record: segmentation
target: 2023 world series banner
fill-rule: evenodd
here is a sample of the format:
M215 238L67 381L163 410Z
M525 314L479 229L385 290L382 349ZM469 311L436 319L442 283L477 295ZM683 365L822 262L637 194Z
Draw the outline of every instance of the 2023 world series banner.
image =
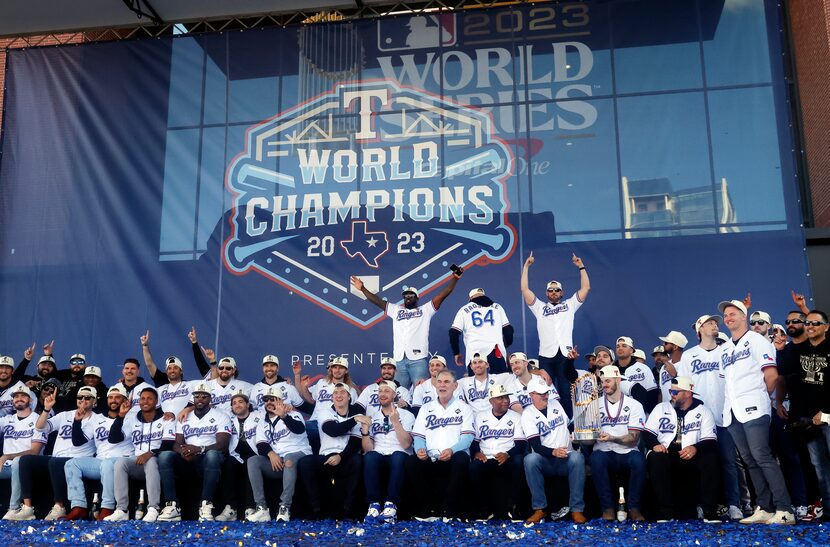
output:
M331 355L346 355L358 383L374 380L381 356L392 352L391 325L380 310L350 288L349 276L356 275L383 298L399 303L403 287L417 287L424 302L443 288L455 263L468 271L432 321L430 351L449 355L449 324L471 288L480 287L504 307L517 335L512 349L537 354L536 327L518 291L522 261L532 250L531 288L542 298L546 281L558 279L570 295L579 285L571 254L582 257L591 275L592 292L577 316L575 342L582 351L626 334L648 352L668 330L681 330L692 340L691 323L721 300L752 294L754 306L779 317L790 308L789 289L810 294L802 232L778 5L766 0L624 1L567 2L348 21L311 21L301 26L10 51L7 66L0 191L0 352L16 355L28 344L55 339L58 356L84 351L113 380L124 358L140 354L138 337L149 328L156 357L181 356L194 377L186 331L195 325L201 344L238 359L245 379L257 379L261 355L275 353L284 367L299 359L310 374L321 374Z

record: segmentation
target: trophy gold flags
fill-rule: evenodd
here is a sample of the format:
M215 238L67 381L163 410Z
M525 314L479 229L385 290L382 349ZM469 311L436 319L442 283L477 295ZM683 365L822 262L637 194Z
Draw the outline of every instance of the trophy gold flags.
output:
M599 438L601 428L599 406L598 383L595 374L589 373L578 377L571 387L573 414L573 438L575 443L592 444Z

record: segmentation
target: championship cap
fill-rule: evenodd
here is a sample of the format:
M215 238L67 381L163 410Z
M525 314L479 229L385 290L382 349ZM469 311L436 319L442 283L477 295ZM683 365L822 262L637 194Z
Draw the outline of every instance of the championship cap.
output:
M767 312L758 310L752 313L750 317L750 321L754 320L758 321L759 320L766 322L768 324L772 324L771 317Z
M494 384L489 390L489 398L493 398L507 396L512 395L506 388L503 384Z
M665 350L664 346L660 345L656 346L655 346L652 352L652 356L653 356L657 354L668 354Z
M203 381L196 384L194 388L191 390L191 394L194 395L197 393L204 393L212 395L211 386L206 382Z
M166 370L170 368L172 366L178 367L179 369L183 369L182 363L180 359L174 356L173 356L166 358Z
M270 354L269 355L265 355L262 360L262 365L269 363L275 364L275 365L279 366L279 361L277 356Z
M480 360L486 361L486 356L484 356L480 353L474 353L472 356L471 361Z
M557 288L562 289L562 286L560 282L553 280L547 283L546 290L556 289Z
M381 360L380 365L381 367L387 365L392 366L396 368L396 363L394 359L390 357L383 357Z
M529 359L528 362L528 369L533 370L539 369L539 363L537 359Z
M528 383L526 387L529 393L546 394L550 393L551 389L542 379L535 375Z
M335 366L341 366L347 369L349 368L349 363L347 358L340 356L336 356L329 361L328 367Z
M34 397L33 392L26 386L20 381L13 389L10 395L13 397L17 394L24 394L28 396L31 401Z
M100 368L96 366L87 366L84 371L83 375L86 376L97 376L98 378L102 378L102 373Z
M340 382L338 382L333 385L333 393L341 390L345 391L351 396L350 386L348 384Z
M76 353L78 354L73 354L70 358L70 364L74 361L82 361L85 363L86 359L85 355L80 353Z
M263 394L263 398L270 397L274 397L281 400L283 399L283 395L280 389L275 386L270 386Z
M613 350L612 350L606 346L600 345L599 345L595 347L593 351L596 356L598 356L600 352L603 352L608 353L612 361L616 358Z
M126 389L121 383L117 383L108 389L107 396L115 394L120 395L125 398L129 397Z
M471 300L476 297L479 296L484 296L485 292L483 288L473 288L468 294L468 299Z
M644 362L646 359L646 355L643 349L635 349L632 355L635 358L642 359Z
M14 367L14 360L9 356L2 355L1 357L0 355L0 366L3 366Z
M616 343L618 345L622 344L634 349L634 344L632 338L627 336L621 336L617 338Z
M687 377L681 376L677 376L671 380L671 388L673 389L682 390L686 391L693 392L694 385L691 379Z
M219 361L217 366L226 365L230 365L233 369L237 368L236 360L232 357L224 357Z
M526 354L522 352L514 352L510 357L510 362L512 362L515 360L519 360L528 361L528 358Z
M77 397L92 397L97 398L97 391L93 388L88 386L84 386L79 389L77 393Z
M446 368L447 364L446 359L442 356L437 354L432 356L431 356L429 360L430 362L434 361L438 361L441 362Z
M743 302L739 300L732 300L728 301L723 301L718 304L718 309L721 314L723 314L725 309L730 306L734 307L738 309L746 315L747 309Z
M599 374L602 379L611 378L622 378L621 374L618 367L613 365L607 365L601 368Z
M688 343L688 339L684 335L677 331L672 330L666 335L658 338L665 343L671 343L681 348L685 348Z
M703 325L705 323L710 320L714 320L719 326L721 322L721 316L703 315L697 319L693 327L696 333L699 333L700 329Z
M231 396L231 402L234 398L239 397L241 397L245 399L245 401L249 401L249 397L248 393L244 390L242 389L238 389L233 392Z
M41 357L40 357L38 361L38 364L45 362L48 362L53 364L54 365L56 363L53 357L49 355L45 355Z
M408 293L414 294L416 298L419 297L419 293L417 288L409 286L408 286L404 288L402 292L402 296L407 294Z
M377 383L378 388L383 387L385 387L395 391L397 390L397 386L394 381L390 380L379 380Z

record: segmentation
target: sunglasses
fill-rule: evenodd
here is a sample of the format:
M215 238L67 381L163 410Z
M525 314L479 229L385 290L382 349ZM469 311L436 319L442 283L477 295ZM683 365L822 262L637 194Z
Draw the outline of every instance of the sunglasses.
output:
M222 366L218 367L218 370L223 371L230 371L234 370L234 367L228 366Z
M669 394L672 396L676 396L681 392L678 390L669 390Z
M79 396L78 395L77 400L85 400L90 401L95 399L95 397L89 396Z
M829 324L827 323L828 322L807 320L803 323L807 326L818 326L825 325Z
M763 320L752 320L754 321L750 321L750 325L754 326L757 325L763 325L768 324L768 322Z
M270 396L268 397L263 397L263 402L267 402L266 403L270 402L274 402L278 399L275 397Z
M198 393L193 395L193 398L196 399L210 398L210 394Z
M560 288L555 288L551 289L547 289L547 292L562 292L562 289Z
M800 319L796 319L790 320L789 319L785 321L786 326L787 325L796 324L800 324L804 323L804 320Z
M383 427L384 433L388 433L390 430L390 425L389 418L388 416L384 416Z
M75 359L77 360L72 360L70 361L70 365L81 365L85 364L85 361Z

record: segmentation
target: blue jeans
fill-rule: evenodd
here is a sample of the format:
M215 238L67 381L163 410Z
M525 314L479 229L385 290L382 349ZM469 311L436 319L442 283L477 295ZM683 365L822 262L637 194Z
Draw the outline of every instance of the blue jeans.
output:
M11 479L11 492L9 504L9 509L19 508L22 502L19 469L20 458L18 457L10 461L10 465L4 466L0 470L0 480Z
M319 425L317 420L310 420L306 422L306 434L310 445L312 449L312 454L319 454L320 446L320 438Z
M400 493L403 486L405 474L405 465L407 454L401 451L397 451L390 455L382 455L374 450L364 454L364 477L367 499L369 503L380 503L384 501L389 501L397 506L400 502ZM381 489L382 477L388 473L387 489L386 496L383 496Z
M192 461L188 462L179 454L173 451L162 451L158 457L159 474L161 479L162 489L166 502L178 502L175 480L177 471L181 472L186 469L195 469L199 474L203 475L201 499L213 502L214 496L220 477L224 454L217 450L208 450L204 455L196 456Z
M114 484L114 474L113 469L115 461L120 458L101 459L94 457L71 458L64 466L64 470L66 478L68 496L71 507L87 508L87 499L83 479L100 480L102 485L101 508L115 509Z
M734 442L726 427L717 427L717 442L720 454L724 489L727 505L732 506L741 507L741 502L739 490L739 483L737 463L737 449Z
M751 481L755 489L758 505L764 510L770 512L777 511L792 511L791 502L780 467L773 457L769 442L770 416L766 415L743 423L739 422L733 412L732 421L728 428L729 432L735 443L738 451L747 466Z
M428 362L427 358L412 360L405 357L396 362L396 370L395 379L404 387L408 389L422 379L426 379L429 377L428 368Z
M567 476L569 484L569 504L571 512L584 512L584 486L586 474L584 457L580 451L572 451L567 458L546 457L534 452L527 454L524 458L524 466L527 483L531 492L533 510L546 508L547 504L545 488L545 477L552 476Z
M815 436L809 440L807 445L811 461L815 469L819 482L819 486L822 497L825 514L830 513L830 426L826 425L820 427Z
M615 502L611 490L610 471L629 470L629 480L627 496L627 504L630 509L640 509L642 494L644 487L646 475L646 460L642 453L636 449L624 454L608 451L594 451L590 458L590 463L594 485L600 502L600 507L603 511L615 508Z

